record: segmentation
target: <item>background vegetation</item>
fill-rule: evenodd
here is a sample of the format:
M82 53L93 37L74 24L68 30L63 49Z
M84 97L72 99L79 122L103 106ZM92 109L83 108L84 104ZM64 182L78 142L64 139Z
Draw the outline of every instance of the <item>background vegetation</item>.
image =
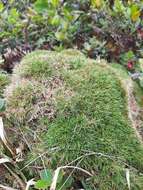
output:
M135 68L138 57L142 57L142 47L143 31L142 27L143 23L142 19L143 15L143 2L130 0L129 1L113 0L108 1L104 0L75 0L71 1L59 0L21 0L18 2L15 0L10 0L8 1L1 1L0 6L0 29L1 27L0 36L0 51L5 59L9 67L11 66L11 62L17 60L22 56L21 52L32 50L36 48L45 49L54 49L58 51L64 48L75 47L80 49L90 57L95 58L98 56L105 58L111 61L115 60L126 66L130 70ZM11 48L13 52L9 50L5 48ZM13 48L17 48L14 53Z

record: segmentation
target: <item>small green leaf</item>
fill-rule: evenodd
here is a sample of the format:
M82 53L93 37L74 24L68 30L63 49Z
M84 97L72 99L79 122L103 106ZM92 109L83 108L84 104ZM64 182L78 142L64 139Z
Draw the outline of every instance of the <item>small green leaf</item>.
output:
M51 185L52 181L52 172L53 171L49 170L45 169L47 170L42 170L40 173L41 179L36 182L35 187L35 188L40 189L45 189Z
M60 41L65 40L66 37L64 32L60 31L61 32L56 32L55 35L58 41L59 40Z
M16 19L19 17L19 14L16 8L12 8L10 12L11 17L12 17Z
M35 185L35 188L38 189L46 189L51 185L46 181L48 180L46 180L40 179L42 180L38 180Z
M64 16L65 16L67 20L72 21L73 19L73 14L72 16L71 11L64 7L63 6L63 10ZM74 14L74 16L75 16L75 15Z
M120 13L123 13L125 9L123 2L120 0L115 0L114 5L114 10Z
M48 1L46 0L37 0L34 4L35 10L39 12L42 12L48 9Z
M137 5L135 4L134 3L131 7L131 17L132 21L137 21L141 13Z
M55 8L59 6L60 2L59 0L51 0L51 3Z
M49 182L50 185L52 181L52 171L47 169L44 170L43 169L40 173L41 179L46 180Z
M59 15L56 15L52 18L51 23L52 25L57 26L61 23L60 22L61 19Z
M0 12L2 12L4 8L3 3L0 3Z

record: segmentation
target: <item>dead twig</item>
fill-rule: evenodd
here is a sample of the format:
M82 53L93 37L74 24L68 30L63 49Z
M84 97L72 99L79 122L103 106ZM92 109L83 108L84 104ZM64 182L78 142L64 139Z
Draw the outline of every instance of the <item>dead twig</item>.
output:
M7 186L5 186L1 184L0 183L0 188L2 188L4 190L18 190Z
M33 186L35 183L34 179L32 179L28 181L26 187L26 189L24 190L29 190L30 186Z

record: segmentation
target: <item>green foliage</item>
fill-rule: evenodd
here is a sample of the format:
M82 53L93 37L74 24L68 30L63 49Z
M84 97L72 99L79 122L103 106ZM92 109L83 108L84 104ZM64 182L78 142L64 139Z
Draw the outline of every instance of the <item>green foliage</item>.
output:
M51 186L54 172L51 170L50 170L44 169L46 170L42 170L40 173L41 179L36 182L35 187L37 189L46 189ZM58 189L62 188L60 189L65 190L70 187L73 180L72 177L68 177L70 178L68 179L67 180L64 176L63 172L61 170L58 175L57 184L57 189ZM66 180L66 183L65 181Z
M120 57L122 58L120 58L122 65L128 65L126 64L130 61L135 61L136 60L136 56L135 55L132 51L129 51L127 52L123 54L122 53Z
M0 26L1 30L0 35L0 39L1 43L0 48L0 52L4 52L6 47L14 47L17 45L30 45L32 49L39 48L50 48L54 49L54 46L58 47L60 45L64 47L71 47L76 46L80 49L85 50L88 55L93 58L99 55L110 60L116 59L115 60L122 63L120 59L121 55L129 51L139 54L137 50L142 49L142 20L142 1L134 2L130 1L126 2L119 0L114 1L112 4L108 1L103 0L101 1L97 0L87 1L82 0L78 1L77 0L65 2L58 0L38 0L32 1L26 0L18 2L14 0L4 6L3 3L0 3L0 19L1 17ZM137 30L139 26L141 30Z
M52 171L50 170L45 170L47 169L43 170L40 172L41 179L49 180L49 184L51 184L52 180Z
M84 52L88 54L88 52L92 51L93 49L93 58L94 56L96 57L101 56L99 57L103 58L107 57L107 53L108 49L104 46L106 46L106 41L103 41L103 42L99 40L95 37L92 38L91 39L90 37L89 42L85 42L84 45L84 50L85 48Z
M35 185L35 188L38 189L47 189L50 185L48 182L48 180L40 179L42 180L38 180Z
M83 186L87 189L93 189L97 187L104 190L117 189L127 189L127 184L125 174L125 169L128 165L130 172L131 188L137 190L143 188L143 179L140 173L143 168L143 148L135 134L132 124L128 116L128 109L127 104L126 89L123 88L122 81L125 77L119 76L114 69L104 63L97 64L97 62L86 58L78 51L73 50L69 50L58 53L45 51L38 51L27 55L19 66L14 71L15 75L19 78L19 85L13 87L12 94L7 96L7 105L6 114L9 118L8 127L14 126L17 133L19 127L23 132L30 145L31 152L27 153L27 162L23 165L33 162L33 159L45 154L42 161L35 159L39 167L44 161L44 166L52 171L60 166L67 165L72 162L72 166L80 167L92 173L93 178L77 170L73 173L74 181L82 180ZM40 181L37 182L37 188L47 188L51 181L51 175L45 176L45 170L40 177ZM67 178L71 171L66 169L63 177ZM25 81L25 89L22 81ZM31 84L28 89L26 85ZM22 115L22 109L25 116Z
M48 10L48 1L44 0L37 0L34 5L36 10L41 13L41 12L46 11L47 8Z

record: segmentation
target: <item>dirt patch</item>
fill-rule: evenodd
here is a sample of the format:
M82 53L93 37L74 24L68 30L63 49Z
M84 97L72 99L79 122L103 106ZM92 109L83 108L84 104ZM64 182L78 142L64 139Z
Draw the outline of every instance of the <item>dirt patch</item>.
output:
M127 91L128 105L128 114L130 119L132 123L132 125L135 131L137 136L141 143L143 140L143 134L142 127L141 112L141 108L139 107L133 94L133 86L131 80L126 80L125 84L126 86Z

